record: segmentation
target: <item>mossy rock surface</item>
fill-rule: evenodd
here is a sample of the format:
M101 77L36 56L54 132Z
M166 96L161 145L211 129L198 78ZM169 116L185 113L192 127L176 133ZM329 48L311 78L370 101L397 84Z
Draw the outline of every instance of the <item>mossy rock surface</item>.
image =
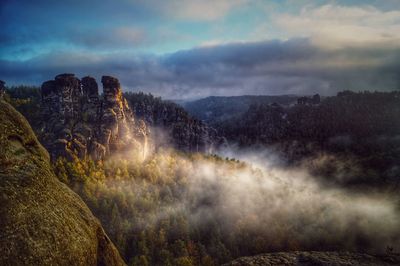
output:
M51 169L48 152L39 143L26 119L8 104L0 99L0 242L0 265L125 265L117 250L109 239L98 221L78 195L73 192L65 185L58 181Z

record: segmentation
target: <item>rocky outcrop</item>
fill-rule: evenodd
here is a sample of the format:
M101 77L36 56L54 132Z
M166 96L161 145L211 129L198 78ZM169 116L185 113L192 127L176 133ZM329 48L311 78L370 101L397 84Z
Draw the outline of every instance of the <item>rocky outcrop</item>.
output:
M5 93L5 82L1 80L0 81L0 99L3 98L3 97Z
M140 118L146 122L146 124L152 128L152 138L157 146L164 146L173 147L179 150L190 152L201 152L210 153L214 152L216 148L224 144L225 140L223 137L219 136L217 131L213 128L208 126L204 123L188 114L182 107L172 102L164 101L160 97L155 97L150 94L138 93L129 93L125 95L129 102L136 117Z
M320 104L321 100L321 99L319 94L316 94L311 97L308 97L304 96L297 99L297 104L302 105L315 105Z
M39 143L25 118L8 104L0 100L0 232L0 265L125 265L115 247L105 233L99 222L80 198L65 185L58 181L51 169L48 153ZM43 91L54 98L46 98L46 100L58 102L60 108L56 114L66 121L70 121L77 113L75 107L80 105L71 95L79 92L79 81L68 75L65 79L46 83ZM59 90L59 96L66 101L58 101L53 94L45 89Z
M400 254L371 255L362 253L338 252L280 252L278 253L271 253L248 257L243 257L223 265L230 266L247 266L284 265L291 266L289 265L313 266L317 265L322 266L333 266L331 265L340 266L356 265L373 266L379 266L400 265Z
M103 85L103 97L99 95L97 82L94 78L87 76L80 80L72 74L62 74L57 76L52 80L44 82L41 89L42 93L42 105L41 109L44 122L44 126L41 131L42 140L46 148L50 151L53 158L60 156L69 158L75 156L82 158L89 156L96 160L102 159L116 151L135 148L142 149L140 140L147 138L148 131L142 122L135 120L127 102L123 96L119 81L115 78L108 76L103 76L101 81Z

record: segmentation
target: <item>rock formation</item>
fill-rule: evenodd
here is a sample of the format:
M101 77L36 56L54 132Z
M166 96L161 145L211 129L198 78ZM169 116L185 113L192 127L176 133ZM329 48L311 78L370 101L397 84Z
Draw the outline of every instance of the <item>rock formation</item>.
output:
M58 181L51 169L48 153L39 143L25 118L8 104L0 99L0 195L1 199L0 210L0 265L125 265L116 249L105 233L99 222L80 198L65 185ZM79 81L71 75L59 77L54 81L46 83L43 87L44 96L47 101L53 101L57 104L54 115L61 119L66 119L61 123L53 125L61 127L60 132L64 130L65 134L70 134L65 124L74 121L74 117L79 115L80 102L76 100L73 96L80 93ZM57 117L48 117L55 120Z
M400 254L371 255L362 253L338 252L310 252L285 252L271 253L247 257L243 257L223 265L228 266L253 266L276 265L287 265L289 266L293 265L313 266L317 265L324 266L330 266L334 265L339 266L357 265L374 266L400 265Z
M152 127L152 138L157 146L166 146L173 147L179 150L190 152L199 152L212 153L218 147L224 145L226 141L223 137L219 136L216 130L188 114L186 110L180 106L172 102L162 100L149 94L139 93L129 93L125 95L129 102L136 117L143 119L148 126Z
M60 74L53 80L47 81L42 84L42 115L44 122L44 126L41 131L42 140L46 148L51 152L52 158L63 156L69 158L75 156L82 158L89 156L96 160L101 159L117 151L134 148L141 149L141 141L146 138L148 131L143 123L135 120L127 102L123 96L119 81L115 78L108 76L103 76L101 81L103 85L103 97L99 96L97 81L88 75L80 80L72 74Z
M1 80L0 81L0 99L3 98L3 97L5 93L5 82Z
M308 97L304 96L297 99L297 104L302 105L316 105L320 104L321 100L320 95L318 94L316 94L311 97Z

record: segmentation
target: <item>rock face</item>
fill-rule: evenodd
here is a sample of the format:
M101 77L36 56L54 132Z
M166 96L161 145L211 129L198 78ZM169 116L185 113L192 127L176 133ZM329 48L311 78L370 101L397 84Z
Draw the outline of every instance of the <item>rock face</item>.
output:
M400 255L396 254L372 255L360 253L338 252L281 252L277 253L264 254L250 257L245 257L237 259L225 265L228 266L241 266L288 265L288 266L292 265L313 266L317 265L322 266L344 266L353 265L376 266L400 265Z
M44 125L41 132L42 140L45 146L51 153L52 159L59 156L68 157L76 156L83 158L89 155L96 160L101 159L117 151L134 148L141 149L141 142L147 137L148 131L145 125L139 121L135 121L133 114L126 100L123 96L119 81L115 78L108 76L103 76L101 81L103 85L104 97L99 97L97 81L93 78L88 76L80 80L72 74L60 74L53 80L47 81L42 84L42 104L41 108Z
M51 169L48 153L39 143L25 118L8 104L0 100L0 232L0 265L125 265L116 249L105 233L99 222L80 198L65 185L58 181ZM79 92L79 81L71 76L65 76L60 80L46 83L44 87L45 95L52 95L46 100L58 102L58 110L63 110L64 115L59 117L69 122L71 118L79 114L76 109L79 104L71 95ZM56 88L67 95L60 94L66 101L58 101L54 94L45 89Z

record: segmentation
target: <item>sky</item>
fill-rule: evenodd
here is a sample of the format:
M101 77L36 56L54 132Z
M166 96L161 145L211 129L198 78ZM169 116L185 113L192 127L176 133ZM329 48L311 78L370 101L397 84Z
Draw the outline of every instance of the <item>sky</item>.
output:
M79 78L88 75L96 77L99 83L101 75L112 75L119 79L125 91L145 91L164 98L189 100L214 95L255 95L308 94L335 95L338 91L347 90L361 91L366 90L391 91L400 89L400 0L337 0L333 1L313 0L104 0L95 1L74 0L0 0L0 77L8 86L19 85L38 85L60 73L75 73Z

